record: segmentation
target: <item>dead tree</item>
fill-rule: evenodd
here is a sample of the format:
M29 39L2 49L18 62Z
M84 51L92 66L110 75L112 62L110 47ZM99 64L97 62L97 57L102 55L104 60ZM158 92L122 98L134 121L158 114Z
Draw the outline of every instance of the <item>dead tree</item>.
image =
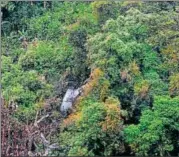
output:
M25 156L29 155L27 153L28 151L26 147L27 133L25 127L25 125L21 124L10 116L13 114L14 110L4 106L4 102L3 105L1 102L1 156ZM2 102L6 101L4 100L5 101L0 101Z
M3 105L1 102L1 115L2 120L1 125L1 139L2 156L44 156L48 155L49 151L58 149L60 148L58 144L59 143L51 143L49 139L51 135L55 134L57 132L59 125L59 123L49 122L47 118L51 118L49 113L48 112L44 113L46 115L42 115L37 112L34 122L29 123L25 124L19 122L12 117L12 115L15 111L14 108L9 109L9 108L4 105L5 100L3 100ZM44 149L40 150L37 151L38 146L40 143L44 145Z

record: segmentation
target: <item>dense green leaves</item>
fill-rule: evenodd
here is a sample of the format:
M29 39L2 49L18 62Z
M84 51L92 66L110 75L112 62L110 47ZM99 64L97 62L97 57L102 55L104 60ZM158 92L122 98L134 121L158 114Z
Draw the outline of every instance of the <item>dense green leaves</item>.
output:
M77 115L71 115L66 121L65 119L64 125L72 125L70 130L64 132L61 136L69 136L67 141L62 141L62 143L66 143L65 144L70 146L69 154L70 155L80 155L88 156L103 155L107 156L113 154L117 155L121 154L124 150L124 145L122 141L122 121L120 118L120 113L119 102L113 98L111 98L107 100L105 104L103 103L99 103L87 100L88 101L83 102L81 111L80 112L79 110ZM72 132L75 131L75 133L73 134L67 134L67 132ZM73 119L75 123L72 122ZM70 145L69 144L70 141Z
M154 103L152 110L147 110L143 112L140 121L141 122L137 125L132 125L128 127L125 129L125 133L126 141L129 142L134 151L139 155L145 155L143 156L153 155L157 155L161 156L170 155L168 154L174 155L179 146L178 143L179 142L177 137L179 133L179 128L178 124L179 120L179 99L178 97L174 98L173 99L167 96L162 96L160 97L156 97Z
M61 150L57 150L55 155L66 156L89 156L130 155L159 156L178 155L179 143L178 139L179 131L178 125L179 119L179 44L179 6L177 2L110 2L106 1L92 2L36 2L30 1L28 2L13 2L3 3L2 10L2 78L1 82L2 86L2 95L6 105L15 104L19 106L17 110L13 116L21 122L27 122L34 119L37 111L44 113L44 112L57 113L52 121L58 121L59 115L61 115L58 110L60 104L66 91L69 87L80 88L82 92L73 105L67 117L60 117L60 131L56 130L53 141L59 140ZM48 106L52 106L58 104L51 111L47 110ZM50 125L52 122L47 120L46 123Z

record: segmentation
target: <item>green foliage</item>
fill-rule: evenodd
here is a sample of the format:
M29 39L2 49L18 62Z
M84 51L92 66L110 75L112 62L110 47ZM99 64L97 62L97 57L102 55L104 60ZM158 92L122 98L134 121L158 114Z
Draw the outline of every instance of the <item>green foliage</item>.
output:
M70 60L70 56L72 53L72 47L68 44L66 39L65 38L60 40L58 45L53 43L53 42L38 41L38 45L35 47L32 45L31 44L29 48L26 53L26 54L20 56L19 60L19 64L21 65L23 70L28 71L26 70L31 70L33 69L37 71L41 74L42 74L48 79L56 75L59 76L65 69L71 65Z
M19 106L17 115L22 112L23 114L24 112L24 116L27 115L23 119L19 117L19 120L22 120L31 116L33 117L35 104L37 102L43 100L47 98L51 95L52 87L53 86L49 84L40 79L39 75L38 74L35 70L24 71L22 70L20 65L16 63L17 64L13 63L11 57L2 56L3 59L2 64L2 71L3 77L1 82L2 86L2 95L7 103L13 102L17 104Z
M92 37L88 41L88 60L91 67L100 67L104 72L110 82L112 90L111 91L113 94L119 97L122 103L122 107L126 109L126 107L129 112L133 112L131 107L134 97L134 81L141 81L142 77L144 77L143 72L148 70L148 66L151 69L156 69L158 61L157 55L153 53L151 47L145 43L141 43L141 40L145 38L148 31L148 29L145 23L138 23L138 18L145 17L141 12L137 10L131 9L125 17L121 15L115 20L112 19L107 21L103 28L103 33L98 33ZM130 14L133 10L135 14ZM150 54L151 58L147 56Z
M176 96L174 95L179 95L179 73L175 74L174 74L170 76L170 85L169 83L170 88L169 88L171 95Z
M72 29L73 30L77 25L77 29L79 24L83 27L89 27L87 28L93 27L95 21L94 17L90 14L91 12L91 8L87 3L77 2L72 3L66 2L61 2L54 8L54 12L49 11L44 14L41 17L37 18L32 18L30 21L30 33L37 37L41 39L52 40L58 40L60 35L63 35L67 33ZM91 19L89 20L86 19Z
M111 98L107 100L106 104L95 102L92 100L88 99L83 102L82 108L79 112L78 110L79 115L71 115L68 119L64 121L64 125L69 127L68 128L69 129L61 134L63 140L63 136L66 136L65 140L61 141L63 146L64 143L68 148L70 142L70 147L68 155L73 155L83 156L81 155L89 156L102 155L107 156L113 154L117 155L122 153L124 150L124 146L121 140L122 138L122 120L120 120L120 113L119 102L116 100ZM71 122L71 120L74 120L75 122ZM111 129L114 127L114 128L113 132ZM74 134L73 134L69 132L74 132ZM69 125L71 126L70 128Z
M54 151L56 156L88 156L131 155L131 154L148 156L157 155L163 156L170 155L178 155L179 143L177 138L179 133L178 123L179 117L178 109L179 97L179 32L179 3L175 2L117 2L104 1L88 2L60 2L56 1L50 2L30 2L3 2L2 7L2 78L1 82L2 88L2 95L5 100L6 105L13 103L18 105L16 112L12 116L21 122L25 122L33 121L37 111L44 109L43 112L46 112L45 105L50 106L54 103L60 104L67 89L71 85L82 90L81 94L74 103L71 113L65 118L60 117L60 114L57 108L53 108L51 117L55 122L62 118L60 130L54 137L59 134L59 139L61 150ZM57 138L50 140L56 142ZM122 133L125 126L125 134ZM124 137L127 143L124 145ZM45 122L51 125L50 121ZM48 155L54 154L51 151ZM132 152L128 147L132 147Z
M154 105L152 110L147 110L143 111L140 121L141 122L137 125L131 125L126 128L125 129L125 134L126 140L130 145L134 152L135 151L137 155L142 155L146 156L153 155L163 156L171 154L172 155L177 155L175 154L179 146L178 144L178 140L177 135L179 132L179 128L178 124L179 118L179 99L178 97L174 98L173 99L167 96L161 96L155 98Z
M119 6L118 2L101 1L100 2L97 1L92 3L93 13L97 20L98 20L99 24L104 24L106 20L107 21L110 18L116 18L119 12L118 8Z
M45 10L42 6L42 2L34 2L37 4L33 5L30 3L32 2L9 2L3 7L7 10L3 12L3 21L8 21L7 25L3 26L2 28L3 34L8 34L13 31L17 32L17 31L21 30L25 30L27 27L28 22L27 24L29 18L36 17L43 13Z

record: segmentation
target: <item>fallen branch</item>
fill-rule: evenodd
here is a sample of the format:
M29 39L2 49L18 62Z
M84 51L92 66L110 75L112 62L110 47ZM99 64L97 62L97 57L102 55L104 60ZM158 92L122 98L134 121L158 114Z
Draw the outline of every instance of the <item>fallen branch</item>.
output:
M39 123L45 119L45 118L49 117L49 114L46 115L42 117L37 121L38 120L35 120L34 125L36 127L38 127L38 123ZM37 117L37 116L36 115L36 117Z
M50 142L46 140L46 139L42 133L41 132L40 136L44 145L47 147L49 146Z
M47 156L50 150L59 149L60 149L60 147L58 143L55 143L50 145L50 142L46 140L46 139L42 133L40 135L43 143L46 148L45 147L45 152L43 156Z

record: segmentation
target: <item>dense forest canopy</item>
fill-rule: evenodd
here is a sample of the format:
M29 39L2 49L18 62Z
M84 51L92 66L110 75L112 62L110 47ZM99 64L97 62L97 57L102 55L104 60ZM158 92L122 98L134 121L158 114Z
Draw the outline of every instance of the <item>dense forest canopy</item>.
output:
M10 117L19 124L28 128L28 137L24 137L28 142L28 155L57 156L122 156L126 155L147 156L179 156L179 2L173 2L104 1L85 2L31 1L10 1L2 3L1 13L2 17L1 29L2 69L2 96L4 108L10 108L14 110ZM70 107L64 116L59 109L63 101L70 101ZM64 97L68 90L78 92L72 100ZM10 147L5 153L12 155Z

